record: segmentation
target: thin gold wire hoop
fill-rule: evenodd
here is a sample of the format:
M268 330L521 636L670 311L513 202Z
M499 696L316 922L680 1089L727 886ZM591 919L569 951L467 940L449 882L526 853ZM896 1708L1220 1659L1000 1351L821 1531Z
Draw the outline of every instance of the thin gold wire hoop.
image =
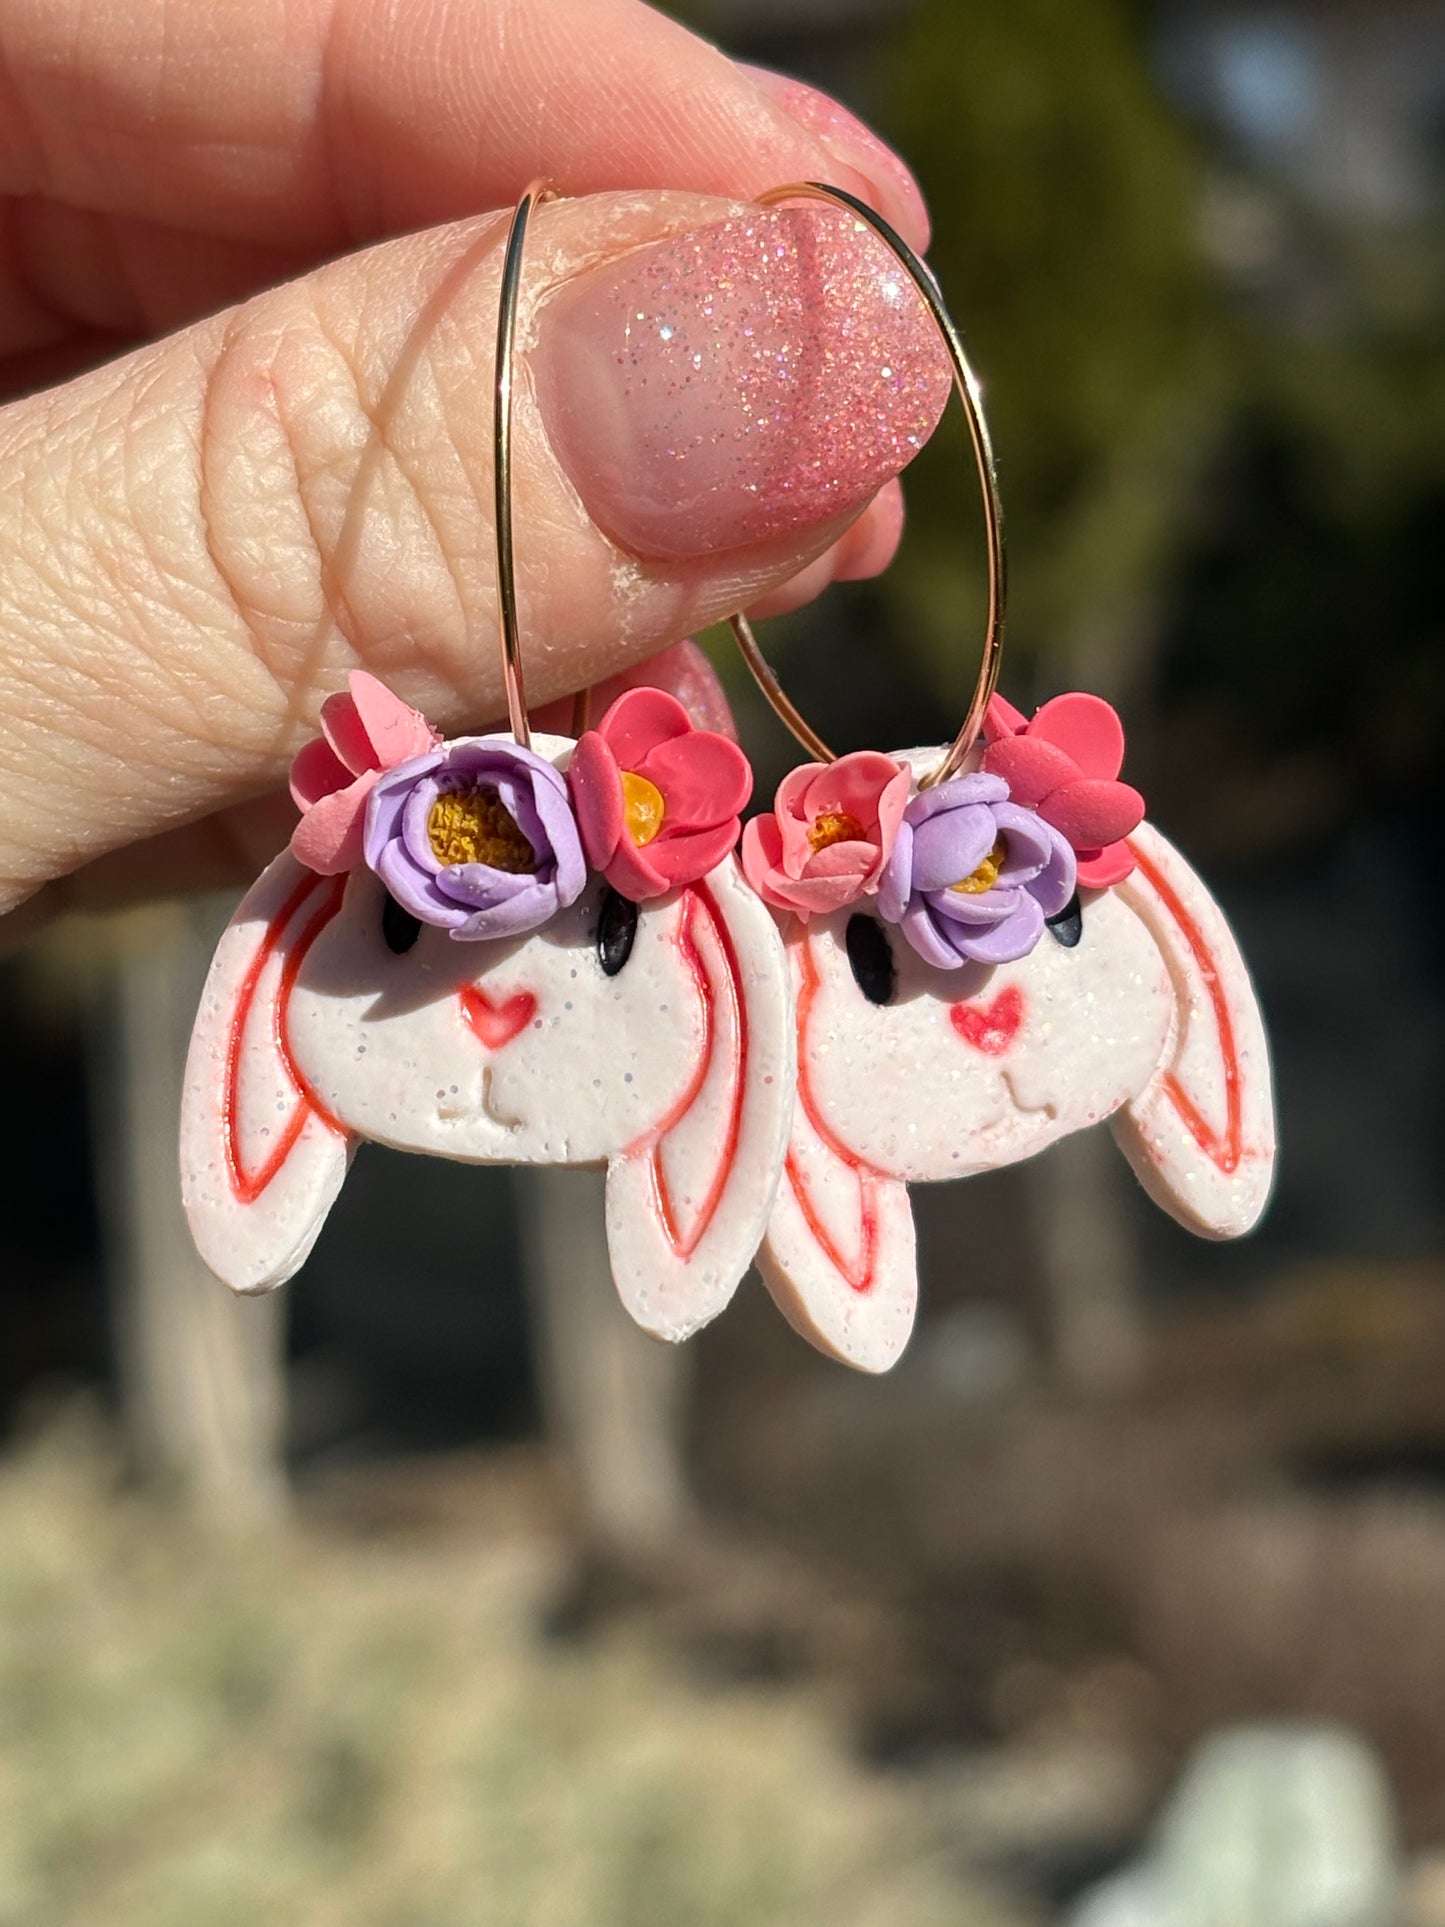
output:
M504 253L500 286L494 372L494 517L498 606L503 675L509 724L516 743L529 748L531 737L520 652L512 520L512 409L515 337L526 233L533 208L555 197L556 189L545 179L531 181L521 196L511 218Z
M982 408L979 385L934 274L884 218L847 190L812 181L779 186L758 197L761 205L770 206L789 199L812 198L842 206L863 220L886 244L910 276L928 308L950 360L954 385L964 408L983 501L988 581L988 609L984 645L978 676L964 722L941 763L920 780L920 788L931 788L956 774L981 733L986 710L997 685L1002 658L1007 592L1007 576L1002 507L991 440ZM746 616L739 612L728 619L741 654L774 712L805 749L819 761L836 761L836 755L804 720L762 654Z

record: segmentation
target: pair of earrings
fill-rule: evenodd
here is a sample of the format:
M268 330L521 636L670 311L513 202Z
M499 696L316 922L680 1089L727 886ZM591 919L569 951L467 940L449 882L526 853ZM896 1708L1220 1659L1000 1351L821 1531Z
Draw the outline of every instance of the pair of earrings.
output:
M984 660L965 722L950 749L834 756L791 706L739 616L737 641L773 706L814 758L784 779L771 812L740 825L752 782L745 755L659 689L628 690L591 729L581 697L571 738L530 733L519 653L511 535L511 379L523 242L540 184L518 203L503 264L495 382L497 578L510 733L443 741L423 718L362 672L322 708L323 735L295 758L291 789L303 813L291 844L250 890L220 942L207 980L187 1066L180 1135L183 1199L201 1256L234 1289L264 1291L294 1274L316 1238L361 1139L475 1163L606 1164L608 1243L616 1286L632 1317L659 1338L684 1339L724 1308L753 1258L786 1317L818 1347L864 1370L886 1370L907 1343L918 1293L908 1182L966 1176L1032 1155L1061 1136L1106 1119L1149 1193L1191 1229L1219 1238L1247 1231L1263 1208L1273 1172L1274 1130L1267 1046L1248 974L1224 918L1191 868L1143 818L1143 800L1119 779L1123 734L1110 706L1088 695L1060 696L1027 720L995 694L1005 614L1002 523L991 451L968 361L930 273L879 216L844 192L809 182L766 198L820 197L851 209L891 246L927 301L950 355L983 489L991 592Z

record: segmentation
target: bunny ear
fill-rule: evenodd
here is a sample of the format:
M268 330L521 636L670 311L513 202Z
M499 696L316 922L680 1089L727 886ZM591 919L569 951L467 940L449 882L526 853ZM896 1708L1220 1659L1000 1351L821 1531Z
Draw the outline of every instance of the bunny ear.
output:
M682 1340L716 1315L728 1302L755 1254L766 1227L786 1146L794 1083L794 1028L786 959L772 915L744 882L735 858L731 856L679 896L677 941L698 988L703 1014L701 1048L689 1087L666 1120L608 1164L606 1217L614 1278L625 1307L644 1329L667 1340Z
M898 1360L912 1332L917 1296L914 1222L906 1183L875 1170L833 1135L814 1100L807 1063L800 1058L792 1129L781 1181L758 1264L772 1297L795 1330L829 1356L866 1372L884 1372ZM788 946L797 972L798 1037L807 1035L809 1009L820 982L806 934L796 923Z
M1136 912L1159 944L1175 989L1175 1015L1162 1061L1141 1094L1114 1116L1114 1133L1144 1187L1156 1201L1187 1227L1209 1238L1229 1238L1247 1232L1260 1217L1271 1189L1275 1152L1275 1124L1268 1048L1258 1002L1240 951L1218 906L1184 859L1156 830L1144 823L1128 839L1138 867L1115 890Z
M354 1141L320 1104L295 1067L286 1032L291 991L306 952L340 908L346 879L317 876L283 852L253 886L220 939L206 982L188 1053L181 1112L180 1151L183 1202L198 1251L217 1276L238 1292L260 1292L287 1280L304 1262L344 1178Z

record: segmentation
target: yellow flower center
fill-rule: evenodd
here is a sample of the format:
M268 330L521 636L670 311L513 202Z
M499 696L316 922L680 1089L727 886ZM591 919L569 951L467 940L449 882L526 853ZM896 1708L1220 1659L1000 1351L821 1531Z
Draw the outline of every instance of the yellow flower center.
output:
M1007 854L1004 837L1000 835L996 839L990 852L969 876L949 886L953 891L963 894L981 894L994 887Z
M865 840L865 829L852 815L841 812L821 812L808 831L808 841L813 852L817 853L840 842Z
M534 873L538 866L536 852L493 788L480 788L442 792L434 801L427 819L428 838L435 856L441 865L482 864L512 874Z
M634 772L624 770L621 774L624 823L634 844L640 847L649 843L659 834L665 811L664 798L659 790L646 778Z

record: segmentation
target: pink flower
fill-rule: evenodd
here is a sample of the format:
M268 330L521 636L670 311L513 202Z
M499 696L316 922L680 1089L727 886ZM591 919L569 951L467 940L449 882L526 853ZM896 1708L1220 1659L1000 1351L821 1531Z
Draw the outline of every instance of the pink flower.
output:
M801 919L836 910L877 889L880 875L890 856L911 788L910 771L893 759L872 750L847 754L830 764L809 763L792 770L778 788L774 812L754 818L745 827L741 851L743 870L756 892L771 905L795 912Z
M1076 853L1078 885L1099 890L1124 880L1136 866L1126 839L1144 818L1144 798L1130 786L1117 780L1124 754L1124 734L1117 712L1100 697L1077 692L1052 698L1028 720L1001 697L993 696L983 726L988 743L982 769L1007 781L1013 801L1034 810L1066 839Z
M610 706L596 729L581 736L568 767L568 780L587 861L623 896L639 903L701 878L734 849L740 829L739 813L752 791L752 770L741 748L722 735L695 727L680 701L660 689L645 687L627 690Z
M290 839L290 852L305 866L323 875L343 874L363 861L363 828L367 799L381 773L433 749L442 740L421 714L404 704L367 672L353 671L348 678L349 692L328 698L321 710L322 737L311 740L297 753L290 770L290 793L303 814Z

